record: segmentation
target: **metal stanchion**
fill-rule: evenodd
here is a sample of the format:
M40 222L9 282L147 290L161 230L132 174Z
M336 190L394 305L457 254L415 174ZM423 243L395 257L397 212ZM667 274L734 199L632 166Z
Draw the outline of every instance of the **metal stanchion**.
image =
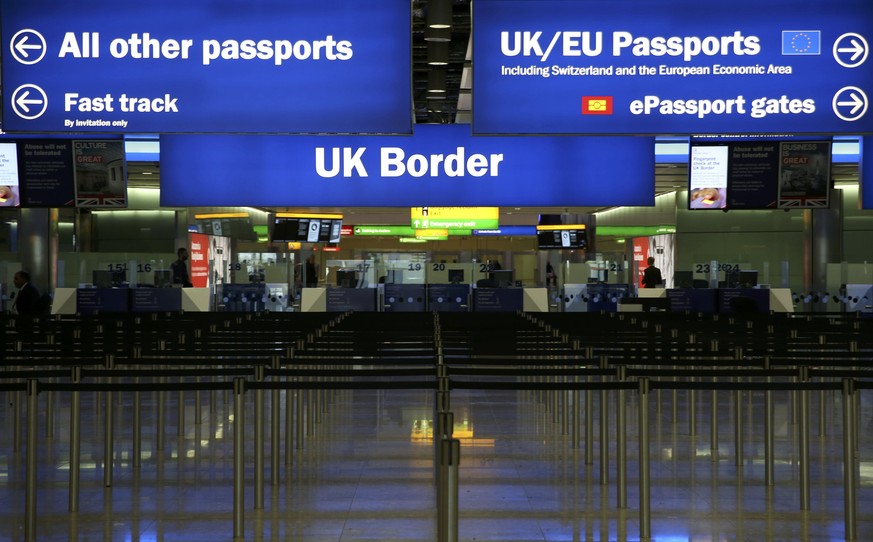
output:
M104 487L112 487L113 477L114 451L114 421L113 392L108 390L105 394L106 408L104 417L105 421L104 442ZM114 369L114 358L111 354L106 356L106 369ZM110 376L106 381L111 384L113 379Z
M54 394L49 391L45 391L46 415L46 438L50 439L54 437ZM47 382L52 382L54 378L49 378ZM53 339L53 335L48 338Z
M25 509L25 542L36 542L36 501L37 467L38 395L38 382L34 379L28 379L26 383L27 408L26 435L27 446L26 455L26 479L25 486L26 490Z
M254 509L262 509L264 505L264 404L263 389L257 388L255 392L254 435L255 454L254 467ZM255 366L255 381L259 383L263 382L264 378L264 366Z
M618 410L617 431L617 508L622 509L627 508L627 489L626 484L627 474L626 425L626 420L625 389L619 389L617 395ZM622 366L618 368L618 380L623 383L626 379L626 367Z
M294 414L293 409L299 390L285 389L285 465L291 465L293 457ZM293 347L289 347L286 356L289 367L295 355L295 351ZM292 479L289 470L288 480Z
M140 468L141 464L142 437L141 436L141 391L134 391L134 396L133 439L133 456L132 460L133 468L136 469ZM141 378L137 377L135 379L135 383L139 383Z
M800 391L800 409L799 454L800 484L800 510L810 510L810 486L809 437L809 391L805 389ZM804 383L808 382L809 378L809 366L802 366L800 369L800 381Z
M768 388L765 393L765 413L764 426L765 440L765 485L769 486L773 486L775 482L774 467L774 415L773 390ZM770 371L770 356L764 356L764 370ZM767 376L767 383L772 383L772 377Z
M202 400L201 389L195 390L194 418L194 424L198 425L202 423L202 407L201 402ZM201 377L197 376L194 381L199 384L201 381Z
M585 392L585 462L586 465L593 465L593 390L588 388ZM587 378L588 383L590 384L593 378L589 375Z
M843 406L843 464L844 484L845 540L853 541L857 539L856 524L856 508L857 504L856 491L856 479L858 475L858 469L854 425L855 427L855 405L853 396L856 394L854 381L850 379L844 379L842 396Z
M70 462L69 485L69 505L68 507L70 512L77 512L79 508L79 490L80 468L81 422L80 418L81 408L81 391L73 390L71 400L70 437ZM71 378L73 384L79 384L81 381L81 367L73 367Z
M742 468L744 460L743 407L743 390L736 390L735 417L735 465Z
M304 389L298 389L296 395L296 448L299 450L303 449L304 431Z
M179 389L178 394L178 399L177 422L177 437L184 437L185 431L185 407L184 390Z
M719 458L718 435L718 391L714 388L712 391L711 418L710 422L711 430L710 449L711 453L710 455L711 461L717 462ZM713 383L717 383L717 379L713 377Z
M293 408L294 402L297 392L287 389L285 391L285 465L292 465L293 453L294 417ZM291 476L289 471L288 479L290 480Z
M162 455L164 450L165 414L165 407L166 395L164 391L157 391L157 406L156 441L156 453ZM157 380L161 383L166 383L166 377L162 376Z
M575 389L572 393L572 418L571 433L572 447L574 450L578 450L580 446L580 428L582 411L580 402L581 400L581 390ZM579 376L574 376L574 382L579 382Z
M234 402L234 429L233 484L233 538L238 539L244 538L244 491L245 459L244 455L245 449L245 427L244 418L245 414L244 403L245 382L243 378L236 377L233 382Z
M280 432L280 391L278 388L271 390L271 420L271 485L275 486L279 484ZM280 363L279 355L272 356L271 364L273 369L279 369Z
M14 402L13 407L13 449L16 454L20 452L21 448L21 403L22 397L20 391L10 392Z
M818 424L819 428L818 431L819 437L823 438L827 436L826 411L826 391L823 389L819 391L819 417Z
M561 392L563 403L561 425L561 434L566 436L569 432L570 411L571 395L571 390L566 389ZM569 378L566 375L562 378L565 385L565 388Z
M696 436L696 395L694 389L689 389L687 394L688 402L688 420L689 436ZM691 377L690 379L691 383L696 381L696 377Z
M440 451L440 467L443 474L440 478L441 487L439 492L440 498L438 504L438 542L458 542L458 495L459 491L458 472L460 461L460 440L447 438L441 440Z
M640 540L647 540L651 539L650 494L649 423L648 419L649 399L649 380L645 378L640 378L639 386L639 475Z
M601 485L607 485L609 481L608 466L609 468L608 445L608 394L605 388L600 391L600 425L599 429L600 437L600 481ZM600 367L604 370L607 366L607 360L606 356L601 356L600 361ZM602 381L606 382L606 376L602 376Z

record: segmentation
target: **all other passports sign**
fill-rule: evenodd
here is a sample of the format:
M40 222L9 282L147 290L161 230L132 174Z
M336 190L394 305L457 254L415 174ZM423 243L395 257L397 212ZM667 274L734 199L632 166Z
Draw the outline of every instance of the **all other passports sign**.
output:
M774 1L744 0L722 3L681 0L650 2L635 0L478 0L473 4L474 54L473 130L479 134L541 133L570 134L835 133L861 133L873 131L873 114L868 105L873 96L873 59L869 53L873 38L873 11L869 0Z
M75 3L52 0L2 0L3 130L10 132L163 132L312 133L318 132L411 133L410 2L401 0L374 0L363 2L344 0L260 0L256 2L218 2L207 0L156 0L146 3L99 0Z

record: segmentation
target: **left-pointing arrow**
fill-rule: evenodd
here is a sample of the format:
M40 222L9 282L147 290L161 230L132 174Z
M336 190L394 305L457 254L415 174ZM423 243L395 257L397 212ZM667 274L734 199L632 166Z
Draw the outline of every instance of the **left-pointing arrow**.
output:
M42 47L42 45L36 44L27 44L29 35L25 35L13 46L16 50L22 57L27 58L30 56L28 50L40 50Z
M30 90L25 90L16 100L16 104L26 113L30 112L28 105L38 105L43 103L43 99L27 99L30 95Z

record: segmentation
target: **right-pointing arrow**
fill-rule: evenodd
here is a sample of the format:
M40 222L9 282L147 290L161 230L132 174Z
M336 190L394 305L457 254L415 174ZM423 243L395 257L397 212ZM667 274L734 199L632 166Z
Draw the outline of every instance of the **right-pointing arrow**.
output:
M853 53L850 60L854 62L864 51L864 47L860 42L855 39L851 39L851 47L841 47L837 49L837 53Z
M852 101L838 101L836 105L841 107L846 106L853 106L849 114L853 115L864 105L864 101L854 92L850 94Z
M27 99L30 94L30 91L25 91L19 97L16 101L16 103L25 113L29 113L30 109L27 105L37 105L43 103L41 99Z
M42 48L42 46L38 44L27 44L29 36L25 35L13 46L16 50L22 57L27 58L29 57L28 49L38 50Z

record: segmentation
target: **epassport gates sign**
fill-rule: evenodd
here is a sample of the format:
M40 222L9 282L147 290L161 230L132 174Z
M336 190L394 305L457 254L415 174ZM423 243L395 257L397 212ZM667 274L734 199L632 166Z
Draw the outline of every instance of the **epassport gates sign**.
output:
M473 5L474 47L473 131L480 134L540 133L570 134L839 133L873 132L873 55L873 7L868 0L819 0L811 2L772 2L748 0L720 3L680 0L650 2L635 0L477 0Z
M2 23L3 129L11 132L102 132L125 133L177 132L292 133L411 133L410 2L402 0L371 0L363 3L344 0L272 0L221 2L206 0L127 2L92 0L85 2L59 2L55 0L3 0L0 6Z

